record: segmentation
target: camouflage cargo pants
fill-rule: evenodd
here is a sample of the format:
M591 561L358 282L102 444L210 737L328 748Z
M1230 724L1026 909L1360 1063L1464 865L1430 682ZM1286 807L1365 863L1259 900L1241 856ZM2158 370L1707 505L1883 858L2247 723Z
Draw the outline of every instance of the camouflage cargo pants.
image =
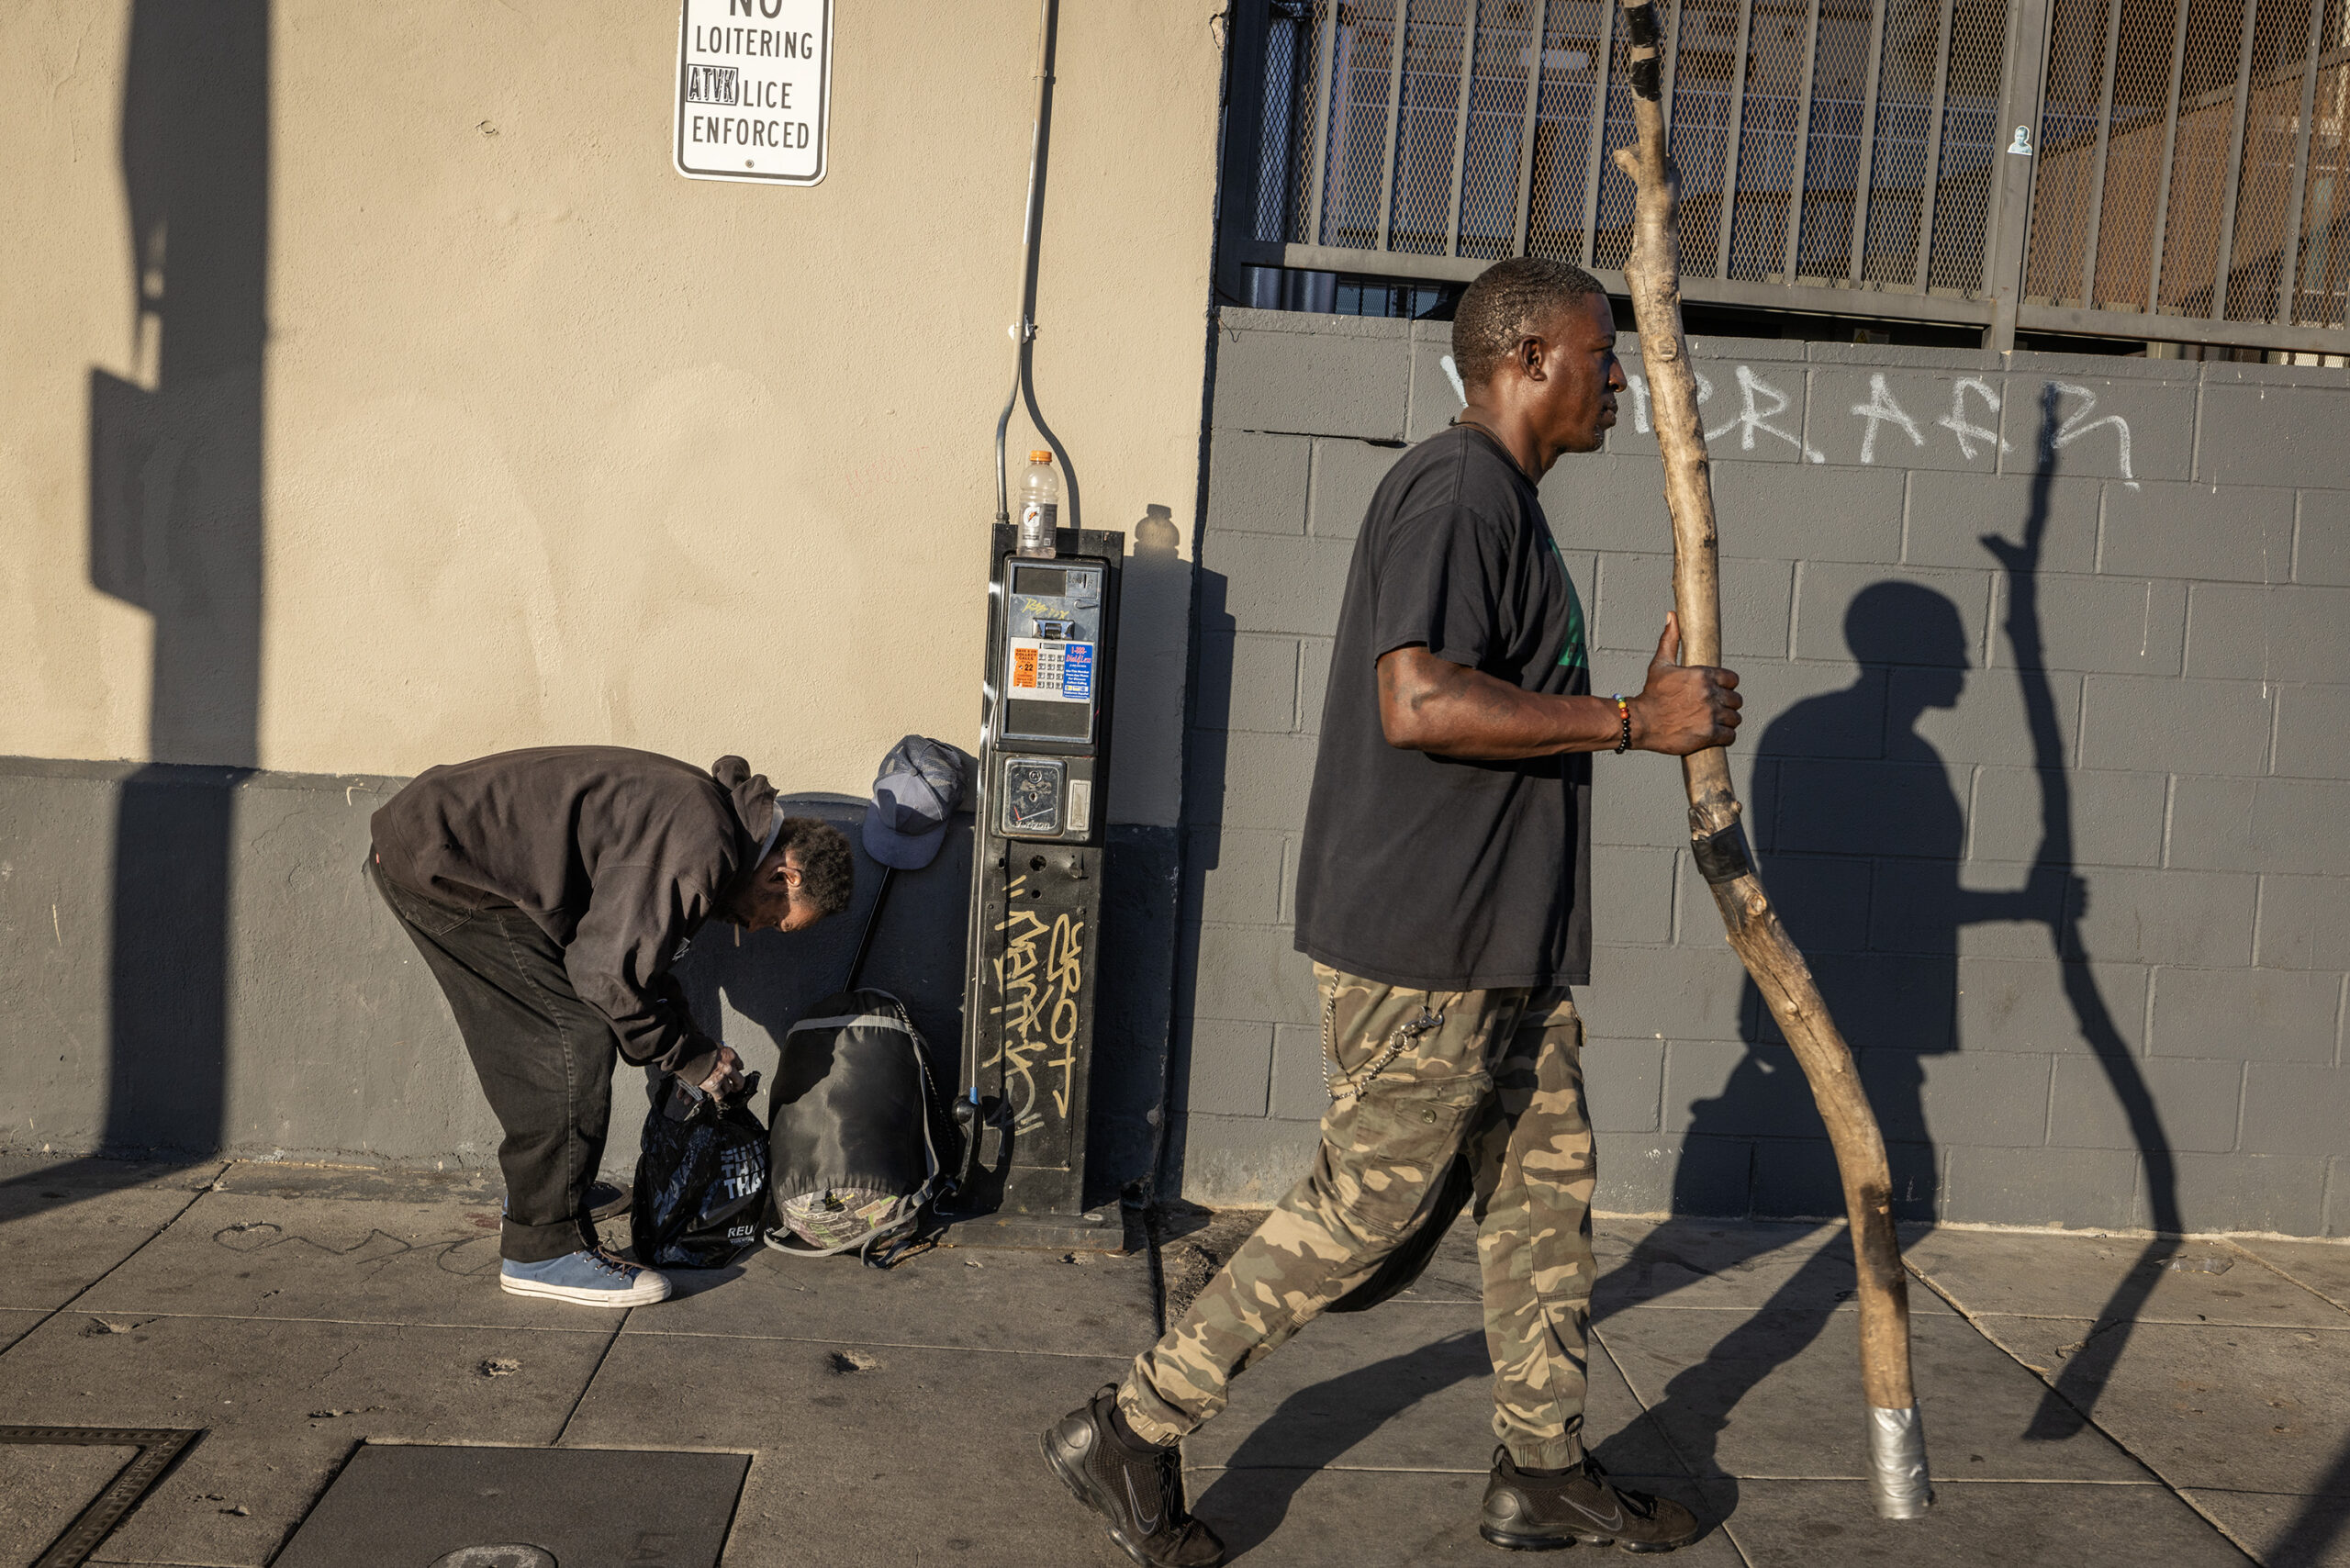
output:
M1199 1295L1184 1317L1136 1362L1119 1390L1120 1409L1139 1436L1163 1442L1190 1433L1225 1408L1230 1381L1373 1272L1404 1235L1464 1147L1472 1164L1486 1334L1494 1371L1495 1433L1520 1466L1557 1469L1581 1462L1589 1300L1595 1274L1588 1213L1596 1177L1580 1066L1583 1029L1566 988L1429 992L1399 989L1318 966L1325 1070L1334 1092L1311 1170Z

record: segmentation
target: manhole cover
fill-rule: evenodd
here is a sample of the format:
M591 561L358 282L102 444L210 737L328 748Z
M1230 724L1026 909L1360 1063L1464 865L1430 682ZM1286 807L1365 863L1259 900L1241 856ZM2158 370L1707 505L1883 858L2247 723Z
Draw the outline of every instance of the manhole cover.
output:
M646 1450L514 1449L366 1444L358 1450L275 1561L275 1568L598 1568L606 1564L656 1564L663 1568L715 1568L750 1462L748 1455Z

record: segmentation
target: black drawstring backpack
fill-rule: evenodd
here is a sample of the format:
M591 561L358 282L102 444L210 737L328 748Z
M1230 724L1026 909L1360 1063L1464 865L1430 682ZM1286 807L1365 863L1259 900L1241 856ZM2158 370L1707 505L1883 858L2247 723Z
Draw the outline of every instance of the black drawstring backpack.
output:
M785 1035L767 1112L770 1179L766 1244L780 1253L817 1258L856 1251L869 1263L885 1268L917 1235L924 1209L952 1193L959 1137L935 1092L922 1036L899 999L887 991L869 988L844 991L823 1000Z

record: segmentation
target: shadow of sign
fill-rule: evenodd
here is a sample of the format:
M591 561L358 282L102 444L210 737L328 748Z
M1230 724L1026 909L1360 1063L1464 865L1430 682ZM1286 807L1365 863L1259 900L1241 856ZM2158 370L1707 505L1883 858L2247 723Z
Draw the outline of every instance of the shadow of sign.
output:
M236 781L256 762L261 635L264 368L271 166L269 0L134 0L125 74L119 151L135 278L134 318L151 388L94 369L90 392L90 569L94 586L152 617L147 756L160 759L123 782L116 819L106 1148L208 1152L221 1144L228 1031L228 947Z

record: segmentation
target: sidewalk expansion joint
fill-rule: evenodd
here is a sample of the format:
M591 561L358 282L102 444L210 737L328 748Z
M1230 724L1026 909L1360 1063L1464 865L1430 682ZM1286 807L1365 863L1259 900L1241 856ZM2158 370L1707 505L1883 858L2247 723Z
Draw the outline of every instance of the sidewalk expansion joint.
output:
M2252 1563L2259 1562L2245 1544L2179 1484L2095 1417L2094 1408L2083 1409L2059 1389L2056 1378L2022 1359L1986 1327L1986 1318L2005 1316L2026 1321L2024 1315L1975 1313L1951 1293L1905 1260L1905 1271L1946 1302L1984 1340L2038 1381L2050 1397L2060 1401L2076 1415L2085 1428L2097 1431L2204 1521L2220 1540L2224 1540ZM2102 1327L2117 1327L2126 1321L2135 1327L2139 1320L2117 1320ZM2199 1328L2221 1326L2199 1324L2185 1326ZM2060 1321L2085 1321L2078 1318L2054 1318Z
M1122 1364L1132 1361L1131 1354L1113 1351L1080 1351L879 1340L840 1335L802 1335L732 1333L706 1330L622 1327L622 1332L632 1338L701 1338L744 1341L867 1346L873 1348L987 1355L1115 1361Z
M180 1221L213 1188L209 1185L189 1192L185 1202L129 1253L84 1286L66 1301L46 1314L6 1350L0 1350L0 1359L30 1340L58 1316L76 1309L75 1304L135 1259ZM218 1175L216 1171L213 1181L217 1182Z
M416 1328L434 1330L570 1334L610 1333L611 1325L593 1326L524 1325L491 1323L422 1321L411 1318L341 1318L316 1316L160 1311L144 1307L113 1307L102 1312L95 1309L73 1307L71 1304L58 1311L96 1317L139 1317L146 1321L167 1319L285 1325L312 1324L320 1326Z

